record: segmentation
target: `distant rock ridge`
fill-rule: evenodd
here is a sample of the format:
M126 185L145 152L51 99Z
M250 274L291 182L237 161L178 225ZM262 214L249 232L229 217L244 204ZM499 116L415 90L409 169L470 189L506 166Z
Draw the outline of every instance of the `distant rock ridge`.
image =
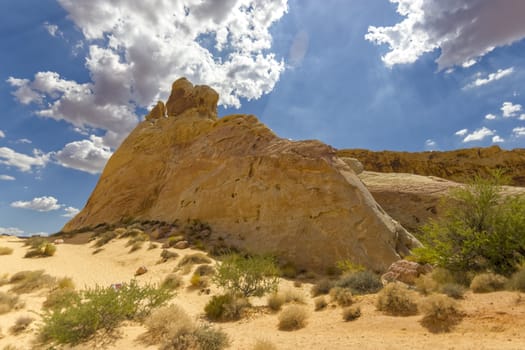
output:
M337 155L341 157L352 157L357 159L364 165L364 170L369 171L388 173L407 173L428 176L432 176L463 183L470 181L476 174L487 176L496 168L504 169L511 179L514 186L525 187L525 149L504 150L497 146L492 146L487 148L474 148L449 151L406 152L386 151L373 151L362 149L342 149L337 151Z
M173 83L171 95L166 103L159 102L146 117L130 134L109 160L85 207L62 229L66 232L103 223L118 223L126 219L172 221L186 222L192 219L198 219L209 224L212 229L211 239L251 252L276 254L300 267L324 270L342 259L349 259L378 271L383 271L393 262L408 254L410 249L420 245L416 239L383 211L349 165L338 157L335 149L318 141L306 141L294 142L280 138L252 115L233 115L217 118L217 93L208 86L194 86L183 77Z

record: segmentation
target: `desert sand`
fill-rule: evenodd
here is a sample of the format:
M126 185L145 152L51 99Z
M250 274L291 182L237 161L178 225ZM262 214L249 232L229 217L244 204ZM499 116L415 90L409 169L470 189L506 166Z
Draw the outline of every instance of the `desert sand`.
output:
M525 294L507 291L483 294L468 292L460 303L466 315L462 322L450 333L438 334L431 333L418 323L422 316L399 317L387 316L375 309L375 295L357 297L357 302L361 306L362 316L353 322L344 322L341 316L341 308L331 304L323 311L314 311L313 300L310 296L311 283L304 283L299 287L294 287L293 281L281 280L279 289L296 289L303 293L310 316L306 327L296 331L281 331L277 329L277 313L269 311L265 306L265 298L251 298L255 309L248 317L234 322L215 323L214 325L223 329L231 339L231 349L251 349L257 339L267 339L274 343L278 349L442 349L525 349ZM94 256L92 243L68 242L58 245L54 256L45 258L22 258L27 249L20 238L2 236L0 240L0 246L12 247L14 254L0 256L0 277L24 270L42 270L55 277L71 277L78 289L97 285L104 286L133 279L136 269L143 264L150 270L136 279L142 283L158 283L172 270L183 255L197 252L191 249L178 250L181 257L158 265L160 249L147 250L147 246L130 254L125 239L115 240L104 246L104 250ZM0 315L1 338L0 349L10 345L18 349L31 349L38 348L33 343L38 327L42 304L48 291L44 289L30 294L21 294L21 300L26 303L23 308ZM71 349L156 349L155 345L147 347L137 339L145 332L145 327L128 321L119 330L117 336L111 339L95 339ZM182 287L171 302L180 306L196 320L204 321L203 309L210 296L188 288ZM15 336L10 333L9 329L19 317L24 315L32 316L35 320L25 332ZM185 277L185 286L189 286L190 273ZM10 285L3 285L0 291L9 291ZM221 292L212 286L211 294Z

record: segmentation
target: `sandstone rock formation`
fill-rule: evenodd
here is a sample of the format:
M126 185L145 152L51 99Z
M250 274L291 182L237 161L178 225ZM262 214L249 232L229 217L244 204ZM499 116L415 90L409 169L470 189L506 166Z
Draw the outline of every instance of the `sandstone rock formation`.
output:
M216 109L218 94L207 86L194 86L184 78L173 83L171 95L165 106L167 117L163 114L164 106L160 102L142 123L138 125L109 160L96 187L83 210L62 229L68 231L102 223L116 223L127 218L185 222L191 219L198 219L209 224L213 230L209 240L217 240L251 252L274 253L301 267L323 270L341 259L351 259L381 272L419 243L407 231L384 212L349 166L337 156L334 149L318 141L293 142L278 137L252 115L232 115L218 119Z
M414 285L416 280L420 275L425 274L432 272L432 268L429 264L422 265L418 263L405 260L398 260L391 265L386 272L381 278L383 284L394 282L401 282L410 285Z
M478 148L464 149L442 152L435 151L429 152L406 152L384 151L377 152L360 149L344 149L337 152L340 157L352 157L358 159L364 166L364 170L378 172L409 173L428 176L434 176L462 183L468 182L475 175L490 175L491 171L498 168L504 169L511 178L513 186L525 186L525 149L503 150L497 146L485 148Z

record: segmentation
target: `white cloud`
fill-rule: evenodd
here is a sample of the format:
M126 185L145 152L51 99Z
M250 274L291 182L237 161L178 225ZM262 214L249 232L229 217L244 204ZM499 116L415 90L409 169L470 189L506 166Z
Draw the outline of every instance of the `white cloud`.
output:
M92 135L91 135L89 140L76 141L66 144L63 149L55 153L54 156L55 160L62 166L88 172L92 174L96 174L101 172L112 153L108 147L104 146L102 138Z
M44 22L44 27L48 32L50 35L54 37L59 36L63 36L63 33L59 30L58 26L54 24L50 24L49 22Z
M28 209L37 211L42 212L46 212L60 209L63 205L58 204L58 200L51 196L44 196L42 197L38 197L34 198L30 201L16 201L11 203L11 207L17 208Z
M496 115L492 114L488 113L490 114L485 115L485 119L488 120L495 120L497 118Z
M469 84L464 87L466 88L470 88L479 87L485 85L503 78L510 75L514 72L514 68L512 67L504 70L500 69L495 73L491 73L485 78L477 78L476 80Z
M9 175L5 175L1 174L0 176L0 180L9 181L14 181L15 179L15 177Z
M1 129L0 132L0 138L5 138L5 134Z
M445 69L452 66L459 65L469 66L473 64L473 60L483 56L498 46L508 45L525 37L525 23L523 19L525 12L525 1L519 0L507 0L503 7L500 1L488 0L389 0L397 5L397 12L405 18L394 26L382 27L370 26L366 35L366 39L377 44L389 44L389 52L381 58L388 67L397 64L412 63L425 53L431 52L439 48L440 52L437 62L440 69Z
M490 136L494 135L494 131L484 127L481 128L476 130L470 134L467 135L463 140L464 143L469 142L476 141L480 141L489 136Z
M25 233L24 232L24 231L18 228L13 227L3 228L5 227L0 227L0 234L13 235L19 236Z
M525 136L525 127L515 127L512 131L515 137L520 137Z
M492 137L492 142L495 143L503 143L504 141L504 139L497 135L496 135Z
M43 154L40 150L34 149L33 151L33 155L31 156L24 154L19 153L9 148L5 147L0 147L0 163L9 166L13 166L17 168L23 172L27 172L31 171L33 167L44 167L48 163L49 159L49 154Z
M110 7L106 0L59 0L69 17L82 32L87 48L86 65L92 81L81 83L67 79L54 72L41 72L36 74L32 81L12 77L7 80L15 88L14 95L22 104L39 103L37 114L43 117L66 121L81 129L88 127L104 130L111 134L103 138L105 146L115 148L138 122L136 107L149 108L158 100L167 98L172 82L181 76L185 76L194 83L210 85L219 92L221 105L239 107L241 98L256 99L272 91L284 68L284 63L271 52L272 40L269 28L288 11L287 0L264 1L260 0L189 0L182 2L159 0L153 5L147 2L120 0L113 0Z
M462 136L466 135L468 133L468 129L460 129L462 130L458 130L456 133L455 131L455 135Z
M436 149L437 145L437 144L434 140L430 139L427 139L425 142L425 148L428 150L432 150Z
M515 105L511 102L503 102L501 109L504 118L515 117L522 109L522 105L518 104L515 104Z
M525 114L521 114L519 118L519 120L525 120Z
M31 144L32 142L31 140L24 138L20 139L19 139L15 141L15 143L20 144Z
M65 207L64 210L66 213L61 216L66 217L70 218L73 217L77 214L78 214L80 210L76 208L72 207L68 206L70 207Z

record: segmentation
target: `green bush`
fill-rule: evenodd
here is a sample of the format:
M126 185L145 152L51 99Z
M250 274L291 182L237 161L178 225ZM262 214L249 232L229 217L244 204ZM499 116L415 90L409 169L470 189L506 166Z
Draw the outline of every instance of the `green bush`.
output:
M290 331L299 329L305 327L307 322L308 316L308 312L304 307L296 305L290 305L281 312L278 317L278 328L281 330Z
M245 297L256 296L261 296L267 293L276 291L278 286L279 277L279 271L272 257L253 255L255 256L244 257L234 254L225 257L222 262L218 267L216 273L213 277L213 282L218 286L222 288L229 293L236 295L239 294Z
M210 300L206 305L204 309L206 315L210 320L217 321L230 321L240 319L242 314L243 309L249 306L249 304L247 300L243 298L237 298L229 294L213 296Z
M487 293L496 291L504 289L507 282L507 279L503 276L497 274L491 273L481 273L483 274L476 275L472 281L470 287L474 293Z
M440 220L435 220L424 226L421 238L424 246L413 250L416 260L420 262L426 262L446 268L452 271L478 271L490 270L507 276L517 270L518 265L525 257L525 197L502 197L500 186L503 182L501 172L496 172L494 178L488 180L477 176L470 185L456 189L452 193L450 200L446 204L444 215Z
M359 306L355 305L344 308L342 314L343 320L347 321L351 321L355 320L361 316L361 310Z
M376 307L378 310L394 316L408 316L417 314L417 305L413 293L404 285L400 283L390 283L378 293Z
M419 306L423 314L421 324L432 332L436 333L443 332L448 332L456 325L460 322L463 317L462 313L459 309L458 304L452 299L443 295L432 295L422 301Z
M53 256L56 251L56 246L52 243L48 242L44 240L39 246L35 247L31 246L33 247L25 253L24 257L26 258L41 257L48 257Z
M352 293L359 295L366 294L372 294L378 292L383 286L380 279L378 275L370 271L359 271L357 272L349 273L343 276L336 282L336 286L338 287L350 289Z
M67 308L78 303L80 300L80 296L78 292L73 289L65 288L59 288L50 292L47 297L42 306L46 309L53 309L57 308L60 309Z
M97 287L80 292L80 298L67 308L56 308L46 311L41 319L43 323L40 329L40 338L45 342L54 342L60 344L77 344L90 338L97 331L102 329L108 333L112 331L123 321L127 319L140 320L147 316L153 308L158 307L165 303L172 295L167 289L154 287L149 285L141 287L133 280L129 283L123 285L119 290L112 287Z

